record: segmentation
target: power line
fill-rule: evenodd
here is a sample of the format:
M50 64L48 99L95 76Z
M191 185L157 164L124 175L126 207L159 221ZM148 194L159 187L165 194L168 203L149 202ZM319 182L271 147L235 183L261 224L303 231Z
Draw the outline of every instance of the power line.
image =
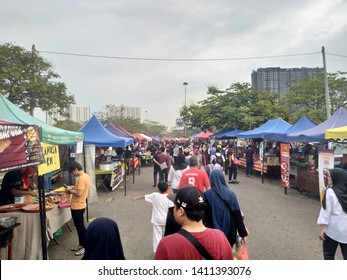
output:
M347 58L347 55L343 55L330 53L326 53L326 54L334 56L343 57Z
M191 58L157 58L135 57L126 57L116 56L96 55L76 53L57 52L51 51L37 51L42 53L62 55L71 56L85 57L96 58L111 59L126 60L149 61L164 61L181 62L212 61L230 61L243 60L264 59L273 58L288 57L301 56L321 54L321 52L317 52L297 54L278 55L266 56L245 57L225 58L195 58L197 59Z

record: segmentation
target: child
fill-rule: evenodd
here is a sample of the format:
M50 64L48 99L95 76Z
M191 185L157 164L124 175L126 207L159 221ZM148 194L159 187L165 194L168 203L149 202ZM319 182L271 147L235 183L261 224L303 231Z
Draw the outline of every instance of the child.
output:
M162 180L158 185L159 192L153 192L153 193L132 198L134 202L139 199L145 199L145 201L152 203L152 211L151 222L153 225L153 252L155 253L160 240L161 240L164 235L165 227L166 220L168 211L169 208L174 206L172 201L170 201L167 197L168 184Z

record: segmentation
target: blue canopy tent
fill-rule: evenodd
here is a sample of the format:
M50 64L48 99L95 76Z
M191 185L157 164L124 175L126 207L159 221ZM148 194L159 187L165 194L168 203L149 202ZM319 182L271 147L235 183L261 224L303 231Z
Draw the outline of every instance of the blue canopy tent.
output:
M281 133L266 133L265 135L266 139L271 140L283 142L301 142L299 137L292 137L286 136L290 133L293 133L301 131L312 128L316 126L316 124L315 124L305 116L303 116L286 131Z
M268 121L259 127L249 131L238 133L236 135L237 138L256 138L271 139L268 137L273 137L277 134L286 132L292 125L285 121L281 118L277 118L277 119L268 120Z
M237 134L244 132L245 132L245 130L241 130L233 129L235 130L225 132L222 136L221 139L232 139L237 138Z
M211 135L218 139L223 138L224 134L227 132L233 131L236 129L232 128L223 128L223 129L213 135Z
M110 132L116 136L127 139L126 140L126 145L129 145L134 143L134 138L132 135L131 137L129 136L125 133L113 125L111 122L107 121L104 123L104 127Z
M304 130L299 132L291 133L290 133L286 135L292 139L294 138L300 140L300 142L321 142L325 141L325 131L328 129L340 127L345 126L347 125L347 111L343 108L341 107L329 118L325 121L318 125L312 128Z
M89 121L79 130L84 133L85 144L94 145L100 147L126 147L128 142L129 142L129 138L125 138L117 136L113 134L104 127L100 122L94 114Z

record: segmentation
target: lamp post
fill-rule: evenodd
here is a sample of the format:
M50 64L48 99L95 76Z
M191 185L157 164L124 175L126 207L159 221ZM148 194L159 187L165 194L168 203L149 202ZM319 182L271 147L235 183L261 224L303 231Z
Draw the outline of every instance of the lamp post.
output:
M184 87L185 99L185 104L184 102L185 109L187 105L186 102L186 86L189 84L187 82L183 82ZM187 137L186 125L184 123L184 136Z
M145 114L145 123L147 120L147 113L148 111L146 109Z

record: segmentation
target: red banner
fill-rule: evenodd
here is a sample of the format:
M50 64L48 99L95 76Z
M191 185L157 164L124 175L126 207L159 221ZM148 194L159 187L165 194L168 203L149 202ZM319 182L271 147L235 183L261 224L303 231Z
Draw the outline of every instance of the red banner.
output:
M290 145L281 143L280 147L281 159L281 184L285 187L289 188L289 177L290 159Z
M29 166L36 165L46 162L43 155L39 137L38 128L37 126L25 125L8 123L0 122L0 172L5 172L16 169Z

